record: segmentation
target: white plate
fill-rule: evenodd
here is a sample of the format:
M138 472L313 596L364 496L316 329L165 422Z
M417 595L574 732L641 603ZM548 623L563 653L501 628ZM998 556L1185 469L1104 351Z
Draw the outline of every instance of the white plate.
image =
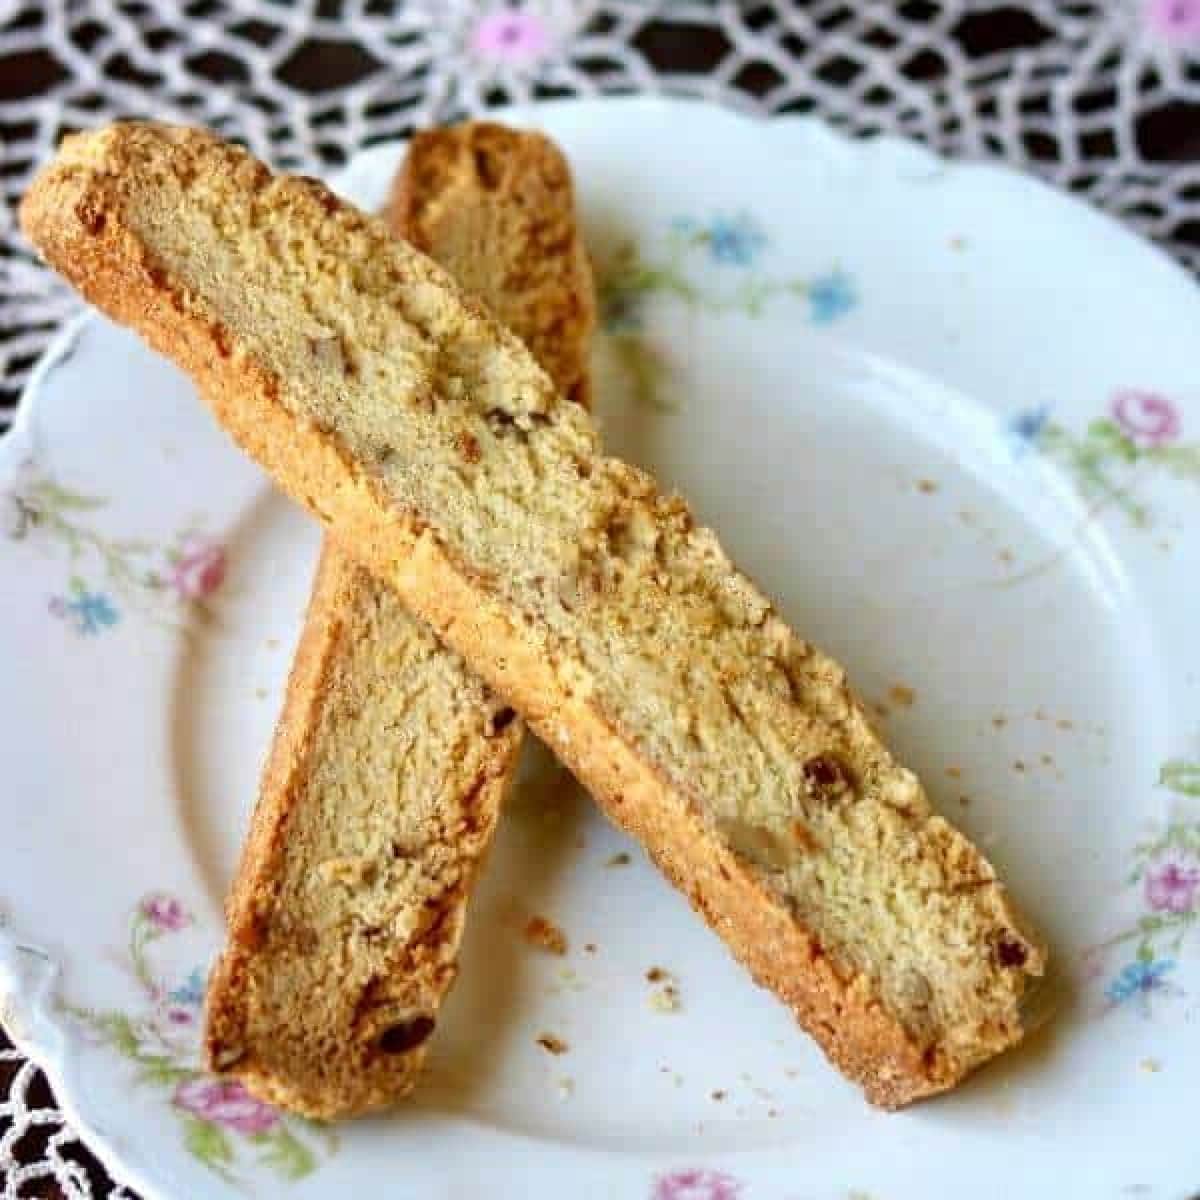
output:
M78 323L42 365L0 455L0 663L0 807L0 993L10 1034L48 1069L61 1100L114 1172L150 1197L273 1194L293 1175L297 1195L340 1197L385 1186L388 1196L618 1197L670 1200L1182 1195L1200 1180L1194 1108L1200 1047L1200 746L1195 582L1200 576L1200 293L1164 256L1077 203L1003 169L948 165L899 142L851 143L806 120L761 124L695 104L634 100L545 105L522 115L557 138L571 157L605 295L607 329L597 352L607 442L681 488L804 633L840 657L938 803L986 847L1050 940L1059 970L1049 1027L948 1097L893 1116L872 1111L825 1063L773 998L755 988L634 847L606 825L543 753L510 806L474 916L427 1087L401 1113L328 1132L275 1114L194 1072L199 982L221 939L220 910L305 603L317 533L225 439L175 370L100 318ZM356 160L340 185L362 203L377 206L402 151L386 146ZM572 943L567 959L539 955L514 930L529 912L557 919ZM677 980L680 1011L660 1011L645 973L659 965ZM569 1043L560 1057L535 1044L542 1031Z

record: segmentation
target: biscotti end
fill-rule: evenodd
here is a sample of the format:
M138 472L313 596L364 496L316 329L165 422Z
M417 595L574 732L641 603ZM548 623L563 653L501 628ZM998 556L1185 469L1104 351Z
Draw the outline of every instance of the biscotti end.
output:
M454 263L454 277L465 290L485 301L502 324L517 333L566 398L588 404L588 348L597 317L590 265L576 222L572 177L565 157L550 139L533 131L520 131L492 122L470 122L458 126L416 132L410 142L403 171L397 175L387 211L389 221L413 245L442 264Z

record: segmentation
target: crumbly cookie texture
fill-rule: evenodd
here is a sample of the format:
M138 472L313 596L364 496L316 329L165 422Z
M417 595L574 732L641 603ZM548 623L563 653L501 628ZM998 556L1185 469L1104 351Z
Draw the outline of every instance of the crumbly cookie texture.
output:
M22 224L47 259L92 300L187 369L220 420L252 455L524 716L622 827L634 834L760 982L786 1001L832 1060L878 1104L894 1107L946 1088L1022 1036L1021 997L1046 956L981 853L932 809L918 781L882 744L837 664L796 636L679 498L663 494L648 475L601 453L594 423L581 406L565 401L526 349L431 261L313 182L274 175L244 152L194 130L131 123L71 138L25 197Z
M348 1116L391 1104L416 1086L443 997L454 980L467 903L520 752L522 724L431 631L407 613L395 594L327 538L248 840L228 901L229 942L208 983L205 1045L209 1066L240 1078L251 1092L286 1108L322 1119ZM398 175L388 223L459 277L542 358L559 389L583 398L594 313L593 286L575 216L571 178L562 154L545 138L488 122L418 133Z

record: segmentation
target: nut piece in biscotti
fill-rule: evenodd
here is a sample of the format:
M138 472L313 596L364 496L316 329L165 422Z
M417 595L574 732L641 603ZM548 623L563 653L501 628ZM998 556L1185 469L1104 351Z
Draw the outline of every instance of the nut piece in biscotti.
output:
M228 900L229 942L209 981L205 1041L209 1066L240 1078L252 1093L286 1108L325 1120L392 1104L416 1085L444 995L454 979L466 907L521 746L521 723L431 631L407 613L395 594L327 539L246 848ZM389 221L400 236L412 235L541 355L560 389L582 397L594 310L591 276L575 218L570 175L561 154L546 138L487 123L419 133L396 180L406 204L392 208ZM417 227L415 213L441 210L453 207L432 226ZM457 444L466 463L480 450L466 432Z
M918 780L885 748L835 662L796 636L680 499L664 495L648 475L601 453L592 418L560 395L523 346L432 262L314 183L272 175L245 153L198 131L136 124L75 136L36 180L21 209L24 228L46 258L92 300L179 363L235 438L529 721L619 825L633 833L760 982L780 995L836 1064L878 1104L894 1107L944 1089L1022 1037L1021 1000L1046 955L980 851L932 809ZM313 321L334 332L345 352L338 362L314 361L303 332ZM467 462L456 448L466 434L480 451Z

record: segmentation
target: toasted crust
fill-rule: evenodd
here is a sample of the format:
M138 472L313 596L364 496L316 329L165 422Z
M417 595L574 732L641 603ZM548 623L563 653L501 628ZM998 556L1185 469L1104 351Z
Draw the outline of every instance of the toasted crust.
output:
M207 985L205 1048L209 1067L235 1075L259 1098L318 1119L345 1117L389 1105L408 1093L418 1080L442 999L453 982L466 907L519 756L523 728L517 719L496 733L496 713L503 707L426 627L406 614L389 590L327 538L244 852L227 901L229 941ZM398 174L389 223L457 275L539 354L561 388L583 398L594 309L590 272L576 224L569 172L559 151L544 136L474 123L416 135ZM415 868L381 885L392 841L412 838L408 858ZM396 732L377 744L360 709L366 696ZM388 812L391 779L405 774L407 810ZM364 777L375 781L371 815L360 811ZM399 762L393 744L404 736L416 743ZM414 823L412 810L421 804L429 811Z
M123 125L72 140L36 182L21 211L24 227L49 261L93 301L134 328L191 374L214 412L247 450L516 708L590 789L612 819L636 836L756 977L784 999L834 1062L878 1104L893 1107L944 1089L1023 1035L1019 1006L1026 982L1043 969L1044 949L1015 911L986 859L931 810L918 784L883 748L836 664L795 637L680 502L665 499L646 476L599 454L591 422L558 399L523 347L462 295L444 273L361 215L305 181L275 179L245 154L194 131ZM442 419L469 422L484 436L492 413L499 428L484 469L537 453L542 473L522 499L548 525L556 486L568 497L556 543L523 542L526 551L596 568L597 589L525 605L541 580L501 576L488 565L513 548L505 540L470 540L453 522L484 520L475 507L428 509L460 476L412 474L394 460L393 439L410 438L421 453ZM307 255L303 279L352 305L355 351L395 345L383 359L364 359L404 389L405 417L379 417L376 386L346 370L327 375L300 369L294 335L273 325L270 304L297 299L260 221L276 222ZM646 721L638 707L673 682L678 661L649 641L636 684L628 667L603 675L595 647L605 634L624 663L641 635L606 619L655 619L687 639L683 665L695 667L681 703L726 713L694 736ZM781 816L833 839L806 860L802 847L779 869L741 833L773 833ZM917 942L861 946L880 957L857 965L837 942L884 921ZM929 965L912 979L914 1004L879 984L894 952ZM197 250L159 215L164 202L201 232L212 219L229 224ZM341 417L320 398L335 382L360 397L359 407ZM876 877L896 890L894 904L867 905ZM727 800L735 786L753 820L741 830ZM650 561L638 567L637 526L647 530ZM367 265L350 282L334 264L351 259ZM190 184L201 174L222 181L206 194ZM248 293L220 291L232 271ZM709 770L729 764L729 792ZM598 543L592 518L610 521Z

